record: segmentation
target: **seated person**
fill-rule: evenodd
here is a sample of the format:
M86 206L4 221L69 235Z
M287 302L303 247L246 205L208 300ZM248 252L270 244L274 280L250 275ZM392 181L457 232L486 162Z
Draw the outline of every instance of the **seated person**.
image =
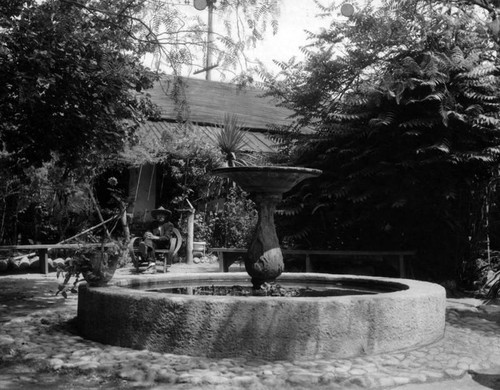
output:
M145 232L143 240L139 245L139 250L142 261L148 261L148 267L155 266L155 249L168 249L170 245L170 240L174 226L171 222L167 221L167 217L172 213L168 210L161 207L150 212L154 220L149 230Z

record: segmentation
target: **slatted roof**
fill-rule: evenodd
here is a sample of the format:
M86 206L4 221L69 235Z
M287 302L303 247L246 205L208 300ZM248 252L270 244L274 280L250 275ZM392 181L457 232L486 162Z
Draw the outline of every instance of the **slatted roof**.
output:
M278 106L276 101L270 97L264 97L264 91L254 88L243 88L238 85L190 78L165 76L159 81L155 83L154 88L146 91L150 96L152 101L160 108L161 120L155 121L148 121L140 126L142 140L147 143L155 143L155 139L159 140L163 132L173 134L180 131L189 131L191 137L214 146L225 114L236 114L240 122L245 129L243 152L271 153L276 152L276 145L267 135L271 124L279 125L290 124L292 111ZM186 104L180 105L180 100Z
M259 130L266 130L269 124L285 125L291 122L292 111L278 106L278 102L274 98L264 96L264 91L254 88L244 88L235 84L180 77L175 79L171 77L164 77L156 83L153 89L145 91L151 96L151 100L160 107L162 118L166 120L207 124L221 124L225 113L236 114L244 126L250 129ZM187 103L180 111L179 101Z
M189 131L190 136L204 143L215 146L217 145L216 139L220 131L220 128L213 126L199 125L190 123L186 124L181 124L165 121L148 121L142 124L139 131L143 134L147 134L149 138L161 139L163 132L167 132L169 134L173 134L180 131ZM244 135L244 145L241 150L244 152L271 153L276 151L274 142L267 137L265 133L256 131L246 131Z

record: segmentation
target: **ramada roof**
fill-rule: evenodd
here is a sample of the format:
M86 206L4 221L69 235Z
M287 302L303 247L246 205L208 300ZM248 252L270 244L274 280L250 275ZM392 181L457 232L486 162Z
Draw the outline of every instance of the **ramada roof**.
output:
M151 95L151 100L161 108L161 115L164 120L187 121L209 125L220 124L225 113L236 114L245 127L252 129L267 130L269 124L283 125L290 123L290 117L292 111L277 105L277 101L271 97L264 96L264 91L256 88L241 87L235 84L180 77L176 79L172 77L165 77L156 83L154 89L146 91ZM187 102L187 107L181 111L181 118L179 118L179 103L183 101Z
M188 126L189 131L199 140L215 146L217 135L225 113L236 114L242 125L246 130L244 151L250 152L269 153L276 151L276 145L267 135L269 131L269 125L285 125L290 123L292 111L278 105L276 100L271 97L264 96L264 91L256 88L241 87L235 84L180 77L167 76L155 83L154 88L145 92L150 95L151 99L160 109L161 119L147 122L141 125L140 131L144 134L149 134L152 138L161 137L161 133L165 131L171 133L181 123Z
M265 133L252 130L247 130L244 135L244 144L241 149L244 152L271 153L276 152L276 147L274 143ZM180 125L184 130L184 126L170 121L148 121L141 125L140 134L148 134L149 138L161 139L161 134L165 132L172 134L179 133ZM192 124L188 124L186 128L191 134L192 137L198 140L202 143L215 146L217 145L216 137L220 130L219 128L212 126Z

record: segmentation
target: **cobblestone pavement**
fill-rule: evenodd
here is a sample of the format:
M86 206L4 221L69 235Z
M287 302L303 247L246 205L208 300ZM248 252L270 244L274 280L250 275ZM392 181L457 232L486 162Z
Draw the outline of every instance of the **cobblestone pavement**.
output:
M448 300L446 333L443 339L431 345L412 350L348 359L327 359L308 361L277 361L273 362L245 359L212 359L142 351L105 345L83 339L74 332L72 322L76 315L77 301L76 294L68 297L55 296L58 281L53 273L46 276L35 274L0 276L0 389L133 389L137 388L156 389L228 389L351 389L418 388L418 384L430 384L432 388L462 389L461 380L473 378L486 386L473 387L500 389L500 306L478 306L480 301L468 299ZM188 266L174 267L172 272L189 272ZM120 270L122 274L129 270Z

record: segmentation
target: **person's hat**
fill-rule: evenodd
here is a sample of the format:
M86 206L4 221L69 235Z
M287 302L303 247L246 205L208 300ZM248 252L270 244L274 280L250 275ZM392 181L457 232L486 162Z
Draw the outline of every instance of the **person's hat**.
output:
M164 208L160 206L158 209L155 209L151 211L151 216L155 219L158 217L156 216L163 214L163 215L168 216L171 214L171 211Z

